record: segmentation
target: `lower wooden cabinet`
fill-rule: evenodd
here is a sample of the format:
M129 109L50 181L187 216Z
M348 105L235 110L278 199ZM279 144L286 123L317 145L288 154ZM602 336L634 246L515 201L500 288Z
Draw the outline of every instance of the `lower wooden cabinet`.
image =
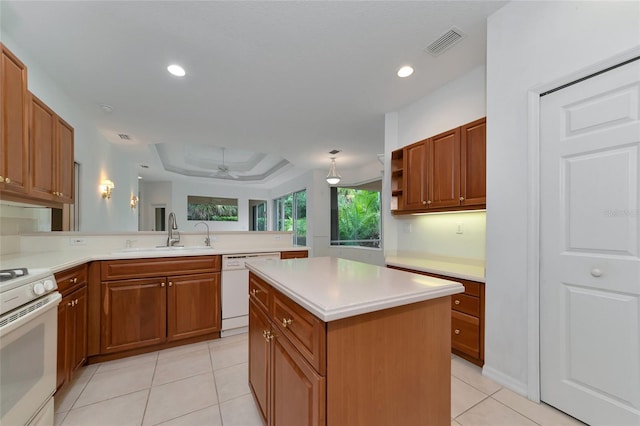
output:
M280 258L283 259L305 258L308 258L308 251L306 250L298 250L294 251L285 251L281 252L281 254Z
M220 272L202 274L110 281L102 282L101 354L112 353L160 344L165 342L179 340L219 331L221 323L220 310Z
M56 383L58 389L71 380L75 371L86 363L87 359L87 310L88 306L86 272L86 265L56 274L56 280L63 296L58 307L58 340L57 363L57 376Z

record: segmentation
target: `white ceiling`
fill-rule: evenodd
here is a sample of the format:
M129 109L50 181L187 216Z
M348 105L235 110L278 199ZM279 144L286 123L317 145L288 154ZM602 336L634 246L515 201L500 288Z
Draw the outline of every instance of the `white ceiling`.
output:
M82 109L96 119L101 132L133 161L151 166L139 171L148 179L165 179L173 174L165 172L155 144L184 146L193 145L261 153L287 160L293 165L287 173L309 169L329 169L329 151L338 148L338 171L373 163L384 149L384 113L402 108L485 62L486 18L505 2L465 1L313 1L284 2L206 1L5 1L0 2L2 31L29 53ZM454 25L468 35L454 47L435 58L423 49ZM188 73L183 79L172 76L165 69L171 63L180 63ZM415 74L403 80L396 76L397 69L405 63L414 66ZM120 141L118 133L130 134L132 141ZM107 104L115 109L107 114L98 105Z

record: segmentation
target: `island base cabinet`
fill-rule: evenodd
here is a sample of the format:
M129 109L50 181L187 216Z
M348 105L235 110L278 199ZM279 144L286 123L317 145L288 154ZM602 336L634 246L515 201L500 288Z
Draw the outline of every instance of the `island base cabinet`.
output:
M266 331L270 329L269 318L263 313L261 309L256 307L254 300L250 299L249 304L249 332L248 336L249 342L249 385L256 401L263 420L266 424L270 411L268 408L270 348L270 343L266 336Z
M331 426L345 425L356 426L391 425L447 425L451 422L450 399L451 394L450 357L450 296L435 299L343 319L327 323L327 424Z

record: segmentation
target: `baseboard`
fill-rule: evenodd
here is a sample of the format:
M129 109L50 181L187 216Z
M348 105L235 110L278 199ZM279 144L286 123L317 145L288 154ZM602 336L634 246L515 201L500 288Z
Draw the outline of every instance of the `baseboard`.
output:
M485 362L485 364L482 370L482 375L507 388L525 397L528 397L527 384L516 379L504 373L489 366Z

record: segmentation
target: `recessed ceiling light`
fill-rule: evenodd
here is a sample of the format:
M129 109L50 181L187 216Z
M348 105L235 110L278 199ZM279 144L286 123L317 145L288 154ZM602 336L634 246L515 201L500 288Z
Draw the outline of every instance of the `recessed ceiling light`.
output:
M408 66L404 66L400 68L397 73L398 77L405 78L413 74L414 70L412 67Z
M180 77L185 76L186 73L184 69L180 66L176 64L172 64L167 67L167 70L172 74Z
M136 178L140 180L144 178L142 176L138 176L138 177Z

